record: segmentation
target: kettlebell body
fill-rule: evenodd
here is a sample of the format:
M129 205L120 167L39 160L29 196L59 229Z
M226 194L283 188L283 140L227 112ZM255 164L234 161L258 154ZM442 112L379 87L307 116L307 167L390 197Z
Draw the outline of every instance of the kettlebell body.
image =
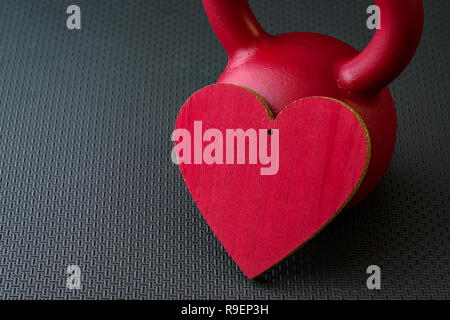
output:
M421 0L376 0L381 12L381 26L366 49L360 53L349 45L337 39L321 34L302 32L285 34L274 36L265 32L258 23L251 11L246 0L203 0L205 9L214 31L225 48L229 57L228 65L216 82L234 84L249 88L264 98L275 115L291 102L304 98L317 96L333 98L348 104L364 120L370 136L371 150L370 163L363 181L347 208L354 205L367 196L379 182L388 167L394 151L396 136L396 116L393 101L387 85L397 77L410 61L419 43L423 26L423 9Z

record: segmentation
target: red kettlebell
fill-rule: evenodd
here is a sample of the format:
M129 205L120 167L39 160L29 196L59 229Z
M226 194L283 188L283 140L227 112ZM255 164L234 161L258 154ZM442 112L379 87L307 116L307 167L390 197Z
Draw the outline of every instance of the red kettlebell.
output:
M371 145L371 159L364 180L348 206L352 206L367 196L378 183L387 169L394 150L396 137L396 117L393 101L387 86L398 76L411 60L420 40L423 27L423 6L421 0L374 0L380 9L380 27L367 47L360 53L346 43L325 35L313 33L290 33L274 36L265 32L254 17L246 0L202 0L210 22L218 38L228 53L229 63L216 83L231 83L249 88L264 98L275 115L290 103L302 98L316 96L327 97L339 100L351 106L363 119L369 132Z

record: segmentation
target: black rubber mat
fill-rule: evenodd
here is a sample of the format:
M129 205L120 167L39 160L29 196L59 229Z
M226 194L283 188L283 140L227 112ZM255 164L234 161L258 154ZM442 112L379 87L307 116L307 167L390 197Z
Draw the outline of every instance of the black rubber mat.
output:
M200 0L93 0L61 1L1 0L0 8L0 298L212 299L297 299L450 298L449 133L450 122L449 111L450 2L446 0L425 0L425 28L422 42L411 65L391 87L397 110L399 128L397 149L390 168L379 187L356 208L340 215L311 242L256 281L248 281L215 238L193 203L177 167L170 160L171 143L170 137L180 105L196 90L215 81L226 63L226 55L210 28ZM367 6L373 2L364 0L278 1L250 1L262 24L270 32L310 31L328 34L363 49L374 33L365 27ZM68 31L66 27L66 9L73 1L82 8L82 31ZM382 268L382 290L366 289L366 268L374 263ZM77 263L81 269L81 290L66 289L66 267Z

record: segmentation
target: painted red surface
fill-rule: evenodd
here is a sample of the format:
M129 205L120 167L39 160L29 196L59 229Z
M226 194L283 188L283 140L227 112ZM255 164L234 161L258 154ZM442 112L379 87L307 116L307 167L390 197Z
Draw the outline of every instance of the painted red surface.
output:
M250 278L255 277L281 260L309 239L340 211L363 178L365 166L369 163L370 144L362 123L354 112L338 101L320 97L305 98L291 103L279 113L275 120L271 120L263 104L254 94L243 88L227 84L216 84L202 89L189 98L179 113L175 129L185 129L194 134L194 121L202 121L202 131L212 128L219 129L225 137L225 129L279 130L279 171L273 175L261 175L262 164L180 164L180 169L190 192L202 214L219 240L244 273ZM196 137L192 137L191 146L193 151ZM202 150L211 142L202 142ZM235 143L234 154L238 151Z
M395 79L407 65L412 58L420 40L423 24L423 9L421 0L375 0L381 11L381 26L366 49L359 53L349 45L338 40L324 35L311 33L292 33L275 36L267 34L257 22L248 5L246 0L203 0L205 9L214 31L228 53L229 63L217 82L237 84L250 88L262 96L277 115L287 105L299 99L312 96L321 96L335 98L348 104L359 113L367 125L371 137L372 147L372 158L365 180L352 201L352 205L362 200L378 183L387 169L394 150L396 137L396 118L393 102L387 85ZM240 112L248 114L245 109Z

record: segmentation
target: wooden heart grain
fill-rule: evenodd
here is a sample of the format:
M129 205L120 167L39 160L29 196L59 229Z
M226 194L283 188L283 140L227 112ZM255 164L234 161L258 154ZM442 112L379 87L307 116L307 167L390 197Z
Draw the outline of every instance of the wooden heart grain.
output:
M276 175L261 175L261 164L179 164L180 169L189 190L203 216L221 243L243 272L250 278L254 278L280 261L318 233L345 206L357 189L363 178L370 159L370 140L363 121L351 108L336 100L320 97L311 97L296 101L285 107L274 121L271 111L262 99L248 89L228 84L216 84L201 89L188 99L180 111L176 123L176 129L186 129L193 133L194 121L202 121L203 132L210 128L220 129L225 134L225 129L279 129L279 169Z

